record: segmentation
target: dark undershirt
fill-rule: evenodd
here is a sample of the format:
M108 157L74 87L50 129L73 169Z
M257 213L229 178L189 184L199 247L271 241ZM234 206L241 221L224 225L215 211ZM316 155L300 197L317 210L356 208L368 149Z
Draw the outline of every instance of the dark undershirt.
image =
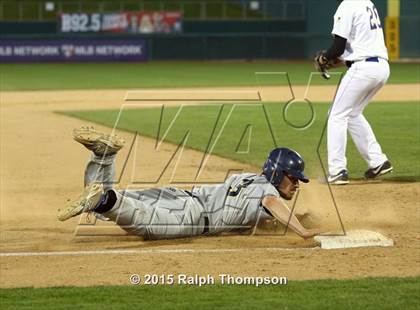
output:
M344 53L347 40L347 39L341 37L335 34L334 39L332 46L328 49L324 55L328 60L334 59L340 56Z
M274 217L270 211L269 212L269 208L268 210L267 208L263 206L264 211L269 215L272 217Z

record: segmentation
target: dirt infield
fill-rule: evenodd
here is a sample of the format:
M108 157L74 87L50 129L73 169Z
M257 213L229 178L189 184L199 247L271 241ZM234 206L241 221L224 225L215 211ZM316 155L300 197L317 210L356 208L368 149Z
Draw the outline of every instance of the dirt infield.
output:
M87 123L57 114L52 111L78 109L119 108L126 93L122 90L107 91L1 92L1 193L1 253L29 252L31 256L0 256L0 287L128 284L129 274L176 274L181 273L201 275L227 273L234 275L286 276L290 279L355 278L370 276L409 276L420 275L419 195L420 183L357 182L345 187L332 188L345 229L368 229L381 232L394 239L396 245L391 248L328 250L311 249L316 245L310 240L304 241L292 233L263 236L223 236L150 242L145 242L134 236L73 236L79 220L75 219L62 223L56 220L57 209L65 204L66 200L78 194L82 187L83 169L89 153L70 139L71 129ZM327 186L314 180L302 188L296 207L306 225L322 227L329 231L341 232L340 222L329 195ZM174 145L164 144L159 152L154 151L155 140L137 136L133 154L128 161L120 187L145 178L153 179L175 149ZM175 174L171 174L171 166L156 186L174 182L183 182L195 172L203 154L192 150L184 150ZM254 171L258 169L212 155L200 179L203 182L222 182L228 169ZM377 96L376 100L419 100L419 85L389 85ZM318 91L312 88L309 97L314 101L328 101L334 93L334 88L319 87ZM128 151L128 146L120 154L117 163L121 169ZM72 251L61 255L40 255L39 252ZM264 99L278 96L269 91L261 94ZM302 87L294 89L297 98L306 90ZM121 133L128 141L132 141L133 135ZM84 251L104 251L101 255Z

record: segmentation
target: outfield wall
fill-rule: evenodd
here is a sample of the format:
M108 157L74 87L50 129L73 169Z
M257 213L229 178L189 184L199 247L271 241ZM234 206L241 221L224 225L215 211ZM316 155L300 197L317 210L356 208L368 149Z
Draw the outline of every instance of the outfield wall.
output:
M307 36L299 34L260 33L250 34L207 34L158 35L148 36L118 35L108 36L82 35L59 35L6 36L0 42L0 61L4 62L83 61L93 61L94 52L89 52L89 50L95 49L97 44L102 41L107 45L110 52L114 45L121 44L128 47L140 46L144 57L136 58L137 60L212 60L235 59L302 59L308 57L305 53L306 48ZM123 61L131 59L110 54L108 58L98 58L97 61L119 60Z
M418 31L420 28L420 0L402 0L401 3L400 28L400 43L401 57L406 58L420 58L420 41Z
M145 41L143 52L145 56L144 60L187 60L252 59L309 59L319 50L327 48L331 43L332 39L330 34L333 22L333 15L339 3L322 0L307 1L305 19L287 20L189 20L183 21L183 33L169 34L90 34L58 34L59 23L53 21L43 22L0 22L0 31L2 35L0 45L7 40L13 40L19 44L23 42L32 42L36 45L43 40L67 40L68 44L79 41L95 39L111 41L126 40L130 43L140 39ZM401 1L400 32L400 58L420 58L420 41L416 35L413 39L412 29L420 29L420 1L414 0ZM384 18L387 14L387 0L374 0L382 18L382 25L386 24ZM8 62L7 58L1 58L2 61ZM73 60L68 57L67 61Z

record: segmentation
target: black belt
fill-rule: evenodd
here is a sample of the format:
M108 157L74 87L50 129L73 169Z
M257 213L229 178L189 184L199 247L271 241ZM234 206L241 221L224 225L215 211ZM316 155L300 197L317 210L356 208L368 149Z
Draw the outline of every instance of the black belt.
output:
M209 232L209 220L207 216L205 216L204 219L204 228L202 234L208 234Z
M364 60L367 62L379 62L379 58L377 57L371 57ZM355 61L347 61L345 62L347 67L349 68L353 65Z

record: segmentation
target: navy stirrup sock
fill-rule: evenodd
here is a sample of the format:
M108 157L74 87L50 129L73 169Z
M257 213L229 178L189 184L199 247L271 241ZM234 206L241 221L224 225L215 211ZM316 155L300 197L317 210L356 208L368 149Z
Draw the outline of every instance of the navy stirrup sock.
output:
M98 205L94 210L94 212L100 213L104 213L110 211L114 206L117 200L117 198L115 193L113 190L109 190L104 194L102 195L101 200L98 204Z

